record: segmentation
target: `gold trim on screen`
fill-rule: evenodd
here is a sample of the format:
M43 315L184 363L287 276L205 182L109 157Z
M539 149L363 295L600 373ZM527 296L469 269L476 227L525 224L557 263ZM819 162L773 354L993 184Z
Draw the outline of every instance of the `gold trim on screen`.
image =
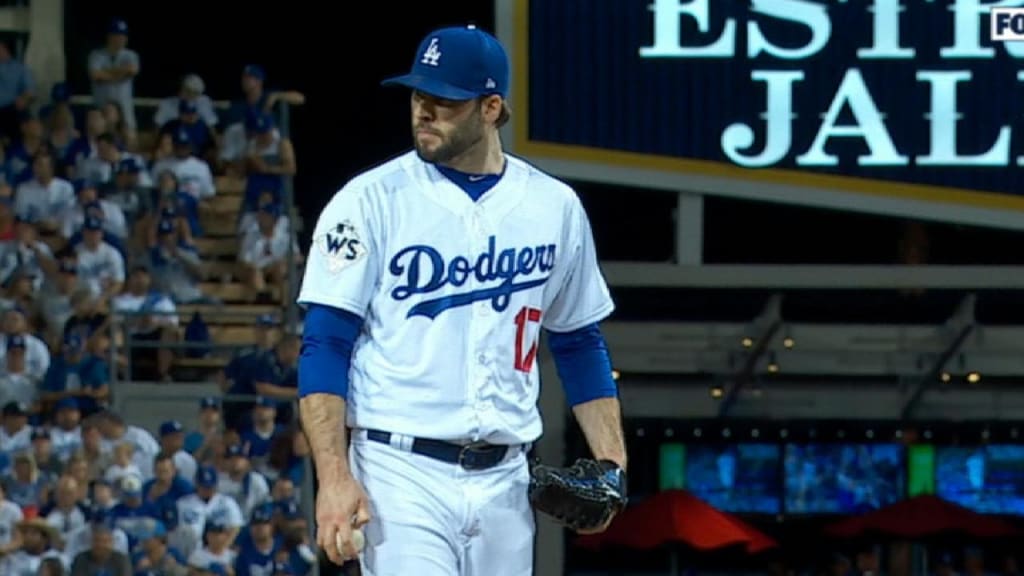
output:
M612 150L599 148L534 141L529 139L529 0L513 0L515 19L515 44L513 54L512 72L514 81L513 124L516 154L526 157L536 157L614 166L747 180L804 187L833 189L837 191L939 203L965 205L979 208L1024 211L1024 198L1009 194L979 191L931 185L901 183L885 180L830 175L783 169L747 169L728 163Z

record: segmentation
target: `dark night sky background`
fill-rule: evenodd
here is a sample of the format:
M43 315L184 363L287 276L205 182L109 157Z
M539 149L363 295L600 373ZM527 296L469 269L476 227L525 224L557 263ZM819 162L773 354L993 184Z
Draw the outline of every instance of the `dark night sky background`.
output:
M161 97L174 93L181 75L193 71L204 77L208 93L216 99L235 98L239 93L239 74L244 63L258 63L267 68L270 86L300 90L307 95L307 105L294 112L292 134L298 155L297 201L308 225L335 190L351 175L409 147L407 94L378 86L381 78L408 68L420 37L438 26L473 22L493 31L493 4L489 1L400 2L374 2L358 6L367 12L356 15L352 3L301 3L301 9L265 9L253 3L182 0L155 8L150 2L67 0L65 16L68 77L77 93L88 92L84 67L88 50L101 42L111 16L125 17L131 29L130 45L141 54L142 70L135 87L138 96ZM705 259L710 262L758 262L885 263L894 261L901 220L741 201L709 198L705 204ZM593 220L599 250L604 258L662 261L672 258L674 196L659 192L575 183ZM932 226L932 258L938 263L1022 263L1020 234L956 226Z

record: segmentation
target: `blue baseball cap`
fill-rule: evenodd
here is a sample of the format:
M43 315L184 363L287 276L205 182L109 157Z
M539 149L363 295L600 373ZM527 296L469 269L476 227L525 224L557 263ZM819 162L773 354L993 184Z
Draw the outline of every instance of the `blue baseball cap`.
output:
M212 396L208 396L200 399L200 409L219 409L221 404L220 399L216 397Z
M266 502L259 505L253 509L250 520L251 524L270 523L273 519L273 504Z
M381 83L385 86L403 86L449 100L467 100L495 93L507 98L509 86L509 61L505 50L496 38L473 25L461 27L449 27L436 30L427 35L420 43L410 73L386 79Z
M226 452L226 456L229 458L237 457L248 458L249 456L249 449L247 444L233 444L228 446Z
M125 20L121 19L115 19L110 22L108 29L108 33L113 34L126 35L128 32L128 26Z
M77 399L73 397L66 397L59 400L56 404L55 409L59 411L64 409L79 410L79 405Z
M217 470L211 466L203 466L197 471L194 479L197 487L215 487L218 482L218 477Z
M63 82L58 82L53 85L51 89L51 100L55 102L66 102L70 100L71 92L67 83Z
M85 219L83 228L86 230L103 230L103 223L101 219L89 214Z
M159 429L159 435L162 437L177 433L184 432L184 427L180 422L175 420L171 420L163 422Z
M26 342L25 337L19 334L15 334L7 337L6 348L7 350L18 349L26 349Z

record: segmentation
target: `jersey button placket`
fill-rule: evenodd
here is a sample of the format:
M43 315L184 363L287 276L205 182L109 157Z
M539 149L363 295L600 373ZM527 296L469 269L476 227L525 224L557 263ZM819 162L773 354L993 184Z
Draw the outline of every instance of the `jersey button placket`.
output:
M486 415L490 408L490 404L486 399L489 393L490 371L489 360L486 350L488 326L487 320L490 315L490 301L483 300L472 305L473 317L471 321L471 330L474 335L473 341L478 347L473 351L476 360L474 368L475 374L472 385L476 392L476 403L475 408L478 418L485 428L489 428ZM484 254L488 249L488 232L482 208L476 205L470 217L472 243L474 247L473 254ZM473 275L472 282L475 289L487 288Z

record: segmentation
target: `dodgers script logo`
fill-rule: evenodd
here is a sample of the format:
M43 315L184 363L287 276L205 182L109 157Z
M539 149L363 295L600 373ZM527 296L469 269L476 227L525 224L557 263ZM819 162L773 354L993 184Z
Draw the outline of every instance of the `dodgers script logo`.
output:
M403 279L391 292L391 296L399 302L418 294L431 294L447 286L460 287L473 275L478 283L486 283L501 280L499 285L424 300L411 307L406 317L421 316L433 319L445 310L489 300L494 311L502 312L508 307L512 294L540 286L546 282L555 263L556 245L552 244L533 247L507 248L496 254L496 238L492 235L488 240L488 249L473 259L459 255L448 261L434 248L426 245L413 245L400 250L390 261L389 270L392 275ZM516 281L536 271L543 273L543 277Z

